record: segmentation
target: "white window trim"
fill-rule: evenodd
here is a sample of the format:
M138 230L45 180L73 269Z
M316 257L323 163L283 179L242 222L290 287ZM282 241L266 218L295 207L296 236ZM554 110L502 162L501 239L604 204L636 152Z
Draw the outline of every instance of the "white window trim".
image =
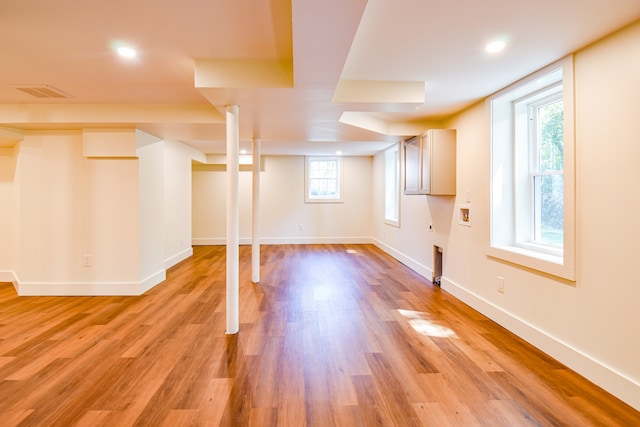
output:
M488 99L488 108L491 126L491 205L490 244L487 252L488 256L554 276L571 281L576 281L575 266L576 262L575 167L574 80L573 57L569 56L500 91ZM541 88L549 84L548 78L561 67L562 71L563 90L564 138L564 235L563 250L561 254L546 250L540 250L533 245L515 245L515 216L514 201L515 175L514 171L515 163L512 129L507 126L496 126L496 122L503 114L510 114L511 101L533 91L530 86L539 83Z
M343 159L339 156L305 156L305 203L343 203ZM322 159L331 160L337 160L338 184L338 197L311 197L309 193L309 162L312 160L324 160Z
M402 156L402 143L397 143L385 150L383 158L384 160L384 223L396 227L400 227L401 197L402 190L401 187L401 168L402 164L401 160ZM392 151L396 152L396 199L397 217L395 220L387 217L387 208L386 204L387 198L387 153Z

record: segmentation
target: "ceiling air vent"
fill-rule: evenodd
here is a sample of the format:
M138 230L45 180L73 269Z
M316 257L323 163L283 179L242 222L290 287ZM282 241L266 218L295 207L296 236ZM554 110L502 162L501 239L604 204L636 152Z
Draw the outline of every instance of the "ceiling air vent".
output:
M65 98L69 98L73 96L61 90L49 85L9 85L13 88L24 93L34 97L42 99L47 98L54 98L58 99Z

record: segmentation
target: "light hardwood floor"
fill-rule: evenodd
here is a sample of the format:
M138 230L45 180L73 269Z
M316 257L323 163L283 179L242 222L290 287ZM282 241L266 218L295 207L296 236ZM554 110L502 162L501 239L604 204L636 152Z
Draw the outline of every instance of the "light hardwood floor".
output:
M0 426L185 426L189 425L314 426L639 426L639 413L460 302L371 245L286 245L262 247L262 283L250 283L250 247L241 247L240 308L241 329L237 335L225 335L225 247L194 247L194 256L169 270L167 280L140 297L17 297L11 284L0 284Z

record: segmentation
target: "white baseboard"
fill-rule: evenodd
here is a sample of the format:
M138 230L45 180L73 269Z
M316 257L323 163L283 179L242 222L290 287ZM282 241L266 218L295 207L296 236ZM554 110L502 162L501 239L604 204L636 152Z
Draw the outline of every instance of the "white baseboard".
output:
M194 248L190 247L172 256L165 260L164 265L165 269L169 269L171 267L188 258L193 255L193 249Z
M260 244L268 245L289 244L370 244L373 242L371 237L286 237L282 238L278 237L268 237L260 239ZM226 238L193 238L191 243L195 246L217 246L226 244ZM244 245L250 245L252 242L250 238L239 238L239 244Z
M371 237L360 237L355 236L351 237L289 237L281 238L273 237L261 238L260 243L265 245L296 244L368 244L372 243ZM247 244L251 244L250 240Z
M501 308L446 278L442 276L441 283L441 288L476 310L486 316L573 370L640 411L640 384L630 378L579 350Z
M412 258L407 256L386 244L378 239L372 238L372 243L383 251L410 268L425 278L430 281L432 280L432 270Z
M15 273L12 271L4 270L0 270L0 282L14 282L16 279Z
M142 295L150 289L162 282L166 280L166 270L161 270L149 276L137 284L138 291L137 295Z
M192 245L195 246L216 246L225 245L226 243L226 239L224 238L192 238Z
M137 296L141 295L166 279L166 272L163 270L153 274L139 282L114 282L110 283L104 282L88 283L90 282L83 283L79 282L73 283L17 282L16 289L19 296Z

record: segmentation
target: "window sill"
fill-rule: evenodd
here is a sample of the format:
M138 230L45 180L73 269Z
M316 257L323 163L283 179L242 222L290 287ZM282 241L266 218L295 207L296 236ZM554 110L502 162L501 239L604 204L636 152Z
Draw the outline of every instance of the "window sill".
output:
M305 200L305 203L329 203L336 204L343 203L343 199L328 199L314 198L310 198Z
M512 246L493 246L488 248L487 255L491 257L534 270L570 281L575 281L575 269L573 265L565 264L562 256L555 255L536 251L524 248Z
M535 254L531 256L550 260L548 261L559 263L557 264L562 264L563 256L563 250L559 248L527 242L519 242L515 247L515 249L521 249L527 254Z
M397 220L384 219L384 224L398 228L400 227L400 222L401 221Z

